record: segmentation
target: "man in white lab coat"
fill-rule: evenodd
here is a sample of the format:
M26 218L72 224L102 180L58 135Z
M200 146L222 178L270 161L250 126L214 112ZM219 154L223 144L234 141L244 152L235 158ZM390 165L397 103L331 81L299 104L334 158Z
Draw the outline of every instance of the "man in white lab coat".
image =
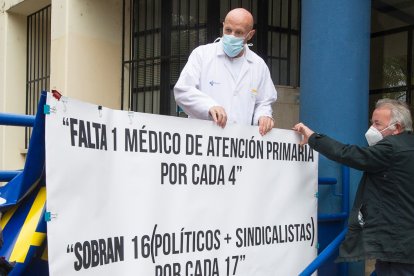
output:
M269 70L263 59L249 49L247 43L255 33L253 26L253 16L246 9L238 8L228 13L223 24L223 35L218 42L200 46L193 50L174 88L175 99L178 105L192 118L212 120L220 126L224 128L227 122L249 125L259 125L259 134L264 135L272 129L274 125L271 106L278 96L271 78Z

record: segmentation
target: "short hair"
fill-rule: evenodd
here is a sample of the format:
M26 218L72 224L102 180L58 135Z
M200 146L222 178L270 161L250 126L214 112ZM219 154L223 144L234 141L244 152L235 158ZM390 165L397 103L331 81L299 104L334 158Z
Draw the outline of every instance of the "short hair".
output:
M397 100L386 98L377 101L376 105L376 109L381 108L389 108L391 111L391 122L394 123L400 123L404 130L409 131L413 131L412 123L412 119L410 110L407 104L404 102Z

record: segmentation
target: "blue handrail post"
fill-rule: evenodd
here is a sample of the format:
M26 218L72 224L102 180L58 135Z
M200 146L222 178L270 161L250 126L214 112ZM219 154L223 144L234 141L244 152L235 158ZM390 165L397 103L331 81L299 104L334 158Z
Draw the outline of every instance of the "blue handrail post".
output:
M342 192L343 196L342 201L342 210L347 213L347 217L349 216L350 208L350 168L346 166L342 166ZM348 263L342 263L340 266L340 271L342 276L347 276L349 273L349 267ZM344 227L347 227L347 219L345 219L344 222Z
M349 210L350 210L349 206L350 196L349 189L350 191L350 168L346 166L342 166L342 192L343 196L342 203L342 211L347 213L349 216Z

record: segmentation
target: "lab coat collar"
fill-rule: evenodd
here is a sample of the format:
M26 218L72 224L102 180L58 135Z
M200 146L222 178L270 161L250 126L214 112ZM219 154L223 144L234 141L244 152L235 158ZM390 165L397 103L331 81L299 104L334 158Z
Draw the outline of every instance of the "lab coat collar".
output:
M246 44L244 45L245 57L248 62L253 62L253 56L252 52ZM216 42L217 45L216 50L217 56L222 56L226 55L224 51L223 46L221 40L217 41L219 42Z

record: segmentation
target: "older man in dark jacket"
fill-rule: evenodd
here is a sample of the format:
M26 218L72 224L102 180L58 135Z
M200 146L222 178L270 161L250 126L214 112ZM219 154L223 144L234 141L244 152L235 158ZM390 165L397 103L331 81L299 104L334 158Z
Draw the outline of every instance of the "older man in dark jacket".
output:
M364 171L348 221L349 229L345 239L340 248L338 261L356 261L366 259L376 259L376 272L378 276L385 275L414 275L414 136L412 132L412 120L410 112L406 104L395 100L387 99L378 100L372 116L372 124L366 134L369 147L361 147L354 145L345 145L325 135L316 133L302 123L295 125L293 129L305 136L301 144L309 143L310 147L324 155L330 159L359 170Z

